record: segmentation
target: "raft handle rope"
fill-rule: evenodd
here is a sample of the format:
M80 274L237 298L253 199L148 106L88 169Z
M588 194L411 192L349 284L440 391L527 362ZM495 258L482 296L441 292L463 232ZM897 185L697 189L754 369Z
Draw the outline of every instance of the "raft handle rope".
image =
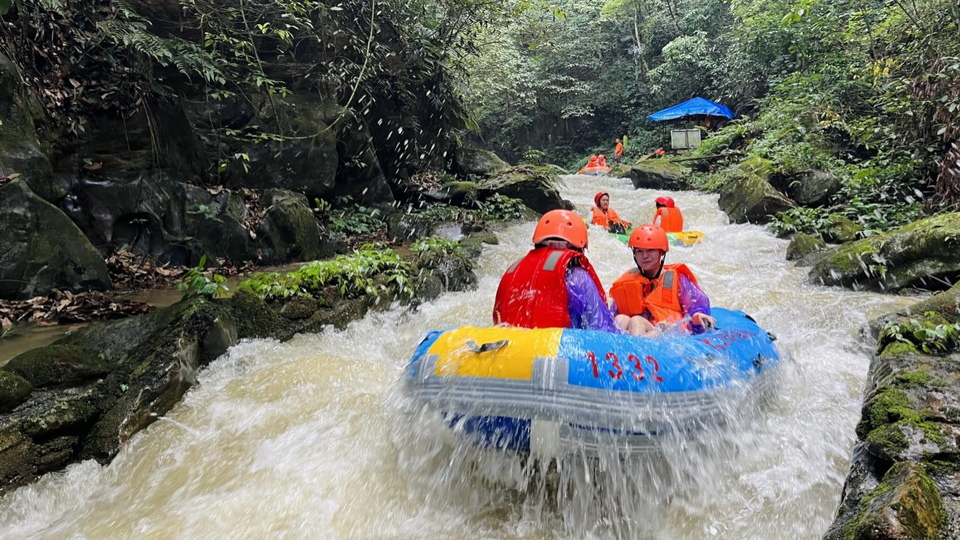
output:
M502 340L483 344L478 346L474 340L468 340L465 345L470 350L475 353L481 353L498 350L509 344L509 340Z

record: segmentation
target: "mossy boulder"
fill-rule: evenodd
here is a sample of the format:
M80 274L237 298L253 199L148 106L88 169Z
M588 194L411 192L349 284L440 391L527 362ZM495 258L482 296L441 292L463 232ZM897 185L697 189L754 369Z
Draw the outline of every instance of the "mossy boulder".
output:
M288 333L290 324L286 319L272 310L267 303L258 296L249 291L241 289L232 295L228 302L234 318L237 322L238 334L240 338L253 338L282 337Z
M113 367L104 354L82 346L59 344L28 351L10 360L2 369L18 374L37 388L52 386L71 386L95 380L109 373Z
M876 235L840 246L815 265L809 276L814 283L868 288L878 290L894 291L906 288L931 289L938 290L960 279L960 213L948 213L917 221L898 230Z
M676 164L664 159L654 159L640 162L634 165L620 165L610 172L615 176L630 179L636 189L679 190L691 189L689 182L691 172L689 168Z
M477 199L478 184L474 182L464 181L456 181L443 184L437 191L426 194L435 200L457 206L473 207Z
M810 170L786 176L778 182L774 182L774 186L800 205L804 206L815 207L826 205L832 196L839 192L842 186L841 182L835 175L828 171Z
M33 391L33 387L27 380L15 373L10 371L0 370L0 413L4 413L14 408L26 400Z
M113 286L103 258L72 221L58 208L34 194L22 180L15 180L0 187L0 238L0 298L26 298L50 293L55 288L75 291L108 289Z
M463 146L456 149L453 156L453 168L455 173L464 177L485 177L493 175L499 171L511 167L508 163L503 160L492 151L474 147L467 146Z
M858 511L844 526L827 535L827 539L860 540L939 540L944 527L946 514L943 500L936 485L921 465L914 463L897 463L890 468L878 485L861 499Z
M0 176L7 176L15 173L40 197L49 202L58 203L66 194L66 184L56 179L50 162L42 150L38 140L33 120L39 109L22 82L15 66L6 56L0 54Z
M777 213L796 207L795 203L785 197L768 182L756 174L736 174L720 188L719 206L735 223L767 223Z
M826 247L826 243L818 237L803 233L798 233L793 236L787 249L786 256L786 260L798 260L820 251Z
M839 214L829 214L828 219L830 224L824 232L825 238L829 241L836 243L844 243L856 240L863 230L862 226L843 215Z
M266 213L260 227L258 235L263 253L264 262L278 264L295 261L303 261L319 259L333 254L336 249L334 244L325 240L329 235L322 236L320 227L304 195L281 189L271 189L266 191L261 201L262 205L267 208Z
M560 177L545 167L520 166L502 170L479 183L478 196L483 201L496 193L521 200L525 205L542 214L551 210L564 208L564 204L555 186L560 182Z

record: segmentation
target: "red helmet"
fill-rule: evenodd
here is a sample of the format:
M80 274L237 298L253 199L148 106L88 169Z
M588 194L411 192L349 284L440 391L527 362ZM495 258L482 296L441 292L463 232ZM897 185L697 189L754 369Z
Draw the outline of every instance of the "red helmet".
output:
M656 197L655 202L663 205L669 208L675 208L675 204L674 200L670 197L666 196L661 196L657 198Z
M665 252L669 252L669 241L666 232L661 228L652 224L645 224L634 229L629 238L628 242L628 246L634 249L657 249Z
M599 200L603 197L601 196L607 195L609 198L609 193L603 191L599 191L595 196L594 200L595 202L595 206L599 208L600 204Z
M565 240L575 248L584 249L587 245L587 229L583 219L573 212L565 210L552 210L543 215L536 226L532 240L535 245L552 238Z

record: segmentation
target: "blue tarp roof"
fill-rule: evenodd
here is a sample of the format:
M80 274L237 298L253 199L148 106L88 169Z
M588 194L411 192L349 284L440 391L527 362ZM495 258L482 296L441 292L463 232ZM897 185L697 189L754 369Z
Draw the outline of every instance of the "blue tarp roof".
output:
M671 120L688 116L697 115L705 115L725 117L732 120L736 116L725 106L700 97L696 97L679 104L657 112L647 116L647 119L653 121L660 121Z

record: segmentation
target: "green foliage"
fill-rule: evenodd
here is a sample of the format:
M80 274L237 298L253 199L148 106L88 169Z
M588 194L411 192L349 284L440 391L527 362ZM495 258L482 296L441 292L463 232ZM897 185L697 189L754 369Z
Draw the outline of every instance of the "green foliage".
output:
M480 208L480 219L493 222L514 220L523 217L526 207L521 200L496 193L484 201L476 203Z
M536 150L532 149L524 152L520 163L530 165L544 165L546 162L546 153L541 150Z
M225 284L226 278L218 274L213 274L209 276L203 271L206 263L206 255L202 255L200 260L197 266L188 270L182 277L181 282L177 285L178 290L183 291L186 296L205 296L213 298L219 298L227 295L229 289Z
M374 296L389 289L408 296L412 295L410 284L410 267L395 251L372 244L368 244L348 255L341 255L332 260L310 262L296 271L284 273L258 273L241 283L239 288L252 293L264 299L278 299L296 296L319 298L321 293L328 288L335 290L341 297L354 298L366 295Z
M879 339L880 343L884 345L897 342L912 345L928 354L944 354L960 348L960 323L950 323L933 312L925 312L922 319L912 318L902 321L895 321L887 323L882 330Z
M431 268L435 267L443 261L453 257L457 257L461 258L466 256L465 252L458 241L434 237L416 241L411 245L411 249L419 254L419 258L423 266Z
M769 225L777 235L783 237L791 234L800 232L822 237L831 229L833 224L830 220L826 211L818 208L797 207L787 211L777 213Z
M319 213L334 233L340 236L353 236L367 234L378 231L386 226L380 210L355 203L351 197L346 196L338 198L336 208L326 201L319 199L315 199L315 211Z

